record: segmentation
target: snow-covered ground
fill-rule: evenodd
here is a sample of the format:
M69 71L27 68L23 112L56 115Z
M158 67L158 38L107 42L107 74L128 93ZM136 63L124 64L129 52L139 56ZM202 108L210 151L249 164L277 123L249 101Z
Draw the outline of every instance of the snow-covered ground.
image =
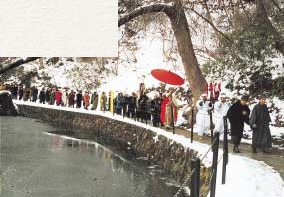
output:
M284 197L284 182L277 171L263 162L254 160L244 156L229 154L229 163L227 167L227 176L225 185L221 184L221 167L222 162L220 162L218 166L217 182L216 197L266 197ZM95 114L103 116L143 127L157 133L157 135L163 135L181 144L186 148L194 149L199 153L199 157L203 158L209 148L208 145L197 142L190 143L190 140L180 135L175 135L162 129L153 127L127 118L107 112L95 111L80 109L63 107L59 106L19 101L14 101L18 104L23 104L43 107L83 113ZM212 156L211 151L210 151L202 161L207 167L211 164ZM221 149L219 155L223 154ZM156 136L155 140L159 139Z

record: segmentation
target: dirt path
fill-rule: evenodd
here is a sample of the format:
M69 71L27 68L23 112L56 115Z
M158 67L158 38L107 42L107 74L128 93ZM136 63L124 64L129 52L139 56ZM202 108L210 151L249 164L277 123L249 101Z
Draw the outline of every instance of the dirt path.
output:
M257 160L265 162L268 165L272 167L277 171L279 172L282 179L284 180L284 150L273 148L271 152L271 153L268 154L263 152L259 150L258 153L252 153L251 146L250 144L246 144L242 143L240 146L240 149L241 153L233 153L232 151L233 147L232 143L229 143L229 153L236 154L247 157ZM209 137L203 137L203 139L199 139L199 135L198 137L194 132L194 135L193 140L196 141L210 145L211 143L211 138ZM190 139L190 131L183 129L179 128L175 128L175 133L179 135L182 135ZM172 132L172 130L167 130L168 132ZM222 143L220 145L222 148Z

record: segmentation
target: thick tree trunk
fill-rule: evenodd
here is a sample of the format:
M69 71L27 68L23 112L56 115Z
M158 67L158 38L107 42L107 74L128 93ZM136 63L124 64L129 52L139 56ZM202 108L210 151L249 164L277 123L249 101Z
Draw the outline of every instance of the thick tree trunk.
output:
M180 7L174 7L175 11L168 15L170 19L177 43L179 54L181 56L185 71L186 75L191 87L193 95L196 101L199 97L205 91L206 81L203 75L199 66L198 61L195 54L192 42L188 24L184 10Z
M163 12L169 17L174 33L176 39L179 53L182 59L183 64L186 75L191 87L193 93L193 97L197 100L202 93L205 91L206 81L202 73L200 68L193 48L189 27L184 10L183 10L182 6L178 6L176 3L174 6L162 4L155 4L153 5L139 8L133 11L127 15L119 19L118 26L124 25L129 21L139 16L149 13L159 12Z
M0 74L2 74L6 72L7 71L22 65L27 63L30 62L34 61L40 58L41 57L29 57L25 59L21 59L17 60L16 61L6 65L1 65L0 63Z

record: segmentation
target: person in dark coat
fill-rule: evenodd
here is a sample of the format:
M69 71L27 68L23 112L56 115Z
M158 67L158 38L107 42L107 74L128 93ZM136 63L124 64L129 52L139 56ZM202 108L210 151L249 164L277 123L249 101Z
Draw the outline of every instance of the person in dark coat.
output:
M11 89L12 97L13 99L17 99L18 89L18 88L17 84L13 84L12 88Z
M135 92L132 92L132 94L129 98L128 96L128 104L127 117L131 117L131 118L135 116L136 116L137 104L137 98Z
M51 90L52 89L48 88L47 89L45 93L45 99L48 104L50 104Z
M162 100L161 102L161 100L158 95L159 94L155 94L154 97L154 98L151 102L151 109L152 119L153 125L154 127L158 127L159 126L160 118L160 114L161 108L160 108Z
M268 109L266 103L265 105L266 100L265 96L260 96L259 99L259 103L255 105L252 111L250 119L250 124L253 131L252 140L252 145L253 153L257 153L257 148L262 148L264 153L269 153L269 148L273 147L272 146L272 142L271 135L269 127L269 122L271 122L271 120Z
M81 108L82 104L83 97L81 89L76 95L76 108Z
M138 100L138 105L137 118L140 118L143 123L144 119L145 121L147 117L147 103L149 99L149 98L146 93L147 92L143 91Z
M75 102L75 93L72 89L68 96L68 106L74 108Z
M38 95L38 89L35 85L33 88L32 95L32 102L36 102Z
M50 103L48 104L53 105L54 105L55 101L56 96L55 98L56 89L54 88L52 88L50 95Z
M242 96L240 100L239 100L230 107L227 113L227 116L230 122L231 128L231 138L232 142L234 145L233 152L236 153L240 153L239 147L241 140L242 136L243 138L244 122L248 124L249 124L249 120L250 110L248 106L247 107L248 96L244 95L246 96Z
M118 93L118 94L115 100L116 100L115 105L115 110L117 114L121 115L122 113L123 106L125 102L125 101L124 97L122 93Z
M23 96L23 92L24 90L22 86L20 86L19 89L19 100L22 100Z
M45 104L45 99L46 97L45 92L45 88L42 88L42 89L39 94L39 98L40 102L41 103Z

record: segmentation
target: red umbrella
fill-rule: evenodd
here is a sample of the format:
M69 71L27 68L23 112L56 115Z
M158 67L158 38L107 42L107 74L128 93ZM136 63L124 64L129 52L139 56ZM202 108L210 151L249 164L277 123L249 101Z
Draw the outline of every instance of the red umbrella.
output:
M168 70L160 69L155 69L151 71L152 76L156 78L158 80L167 84L176 85L182 85L184 83L184 79L175 73L172 72Z

